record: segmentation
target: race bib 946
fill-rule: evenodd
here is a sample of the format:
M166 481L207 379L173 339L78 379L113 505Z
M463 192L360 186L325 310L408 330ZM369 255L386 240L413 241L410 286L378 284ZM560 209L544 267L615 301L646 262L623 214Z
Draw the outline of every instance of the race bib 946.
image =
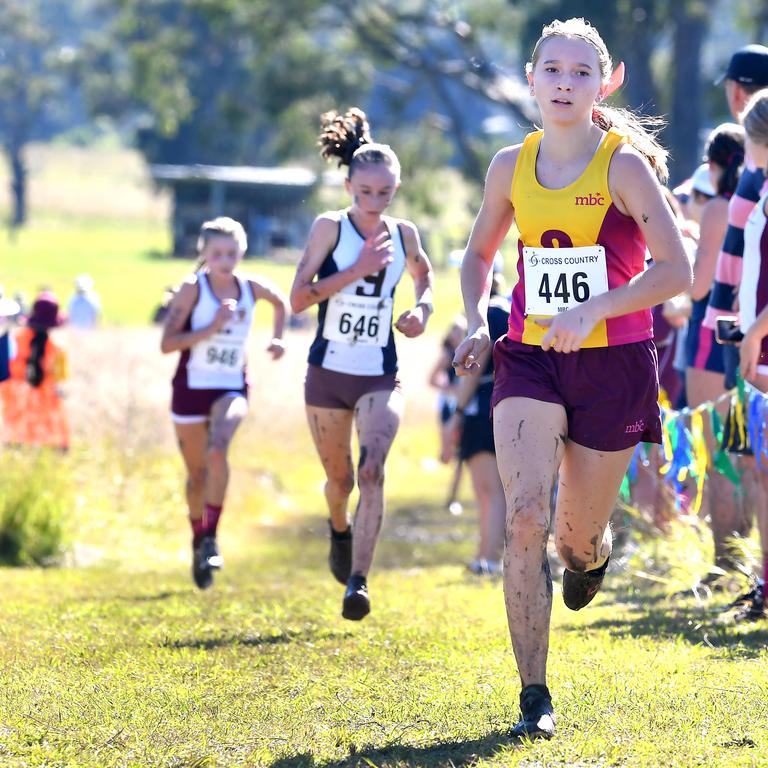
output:
M220 339L218 333L214 338L202 347L198 367L204 371L226 373L240 370L243 366L243 344L233 343Z
M331 341L382 347L386 346L391 330L393 303L392 298L387 298L341 294L335 294L328 301L323 332L324 337Z
M578 306L592 297L608 291L606 256L604 246L553 248L523 247L523 256L525 283L525 314L551 316Z

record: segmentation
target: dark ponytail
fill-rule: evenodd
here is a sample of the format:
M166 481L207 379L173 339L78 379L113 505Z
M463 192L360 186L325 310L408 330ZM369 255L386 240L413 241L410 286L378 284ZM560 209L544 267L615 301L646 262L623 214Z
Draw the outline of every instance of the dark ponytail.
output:
M372 143L369 124L365 113L358 108L352 107L343 115L331 110L321 115L321 133L318 139L321 156L329 161L334 158L338 158L338 165L351 166L353 156L356 150L363 145Z
M724 197L729 198L734 194L737 186L744 160L745 152L744 146L745 132L742 126L734 123L724 123L713 130L707 141L706 152L706 159L723 169L717 185L717 194Z
M43 364L43 360L48 339L48 331L41 329L37 329L31 341L30 348L30 354L26 364L26 377L27 381L31 386L36 388L41 385L44 377Z
M390 168L400 183L400 164L396 155L389 145L376 143L371 138L370 127L365 113L358 108L350 108L343 116L333 110L320 116L322 129L318 141L321 156L329 161L337 157L339 167L345 165L349 167L349 178L361 166L372 164L383 164Z

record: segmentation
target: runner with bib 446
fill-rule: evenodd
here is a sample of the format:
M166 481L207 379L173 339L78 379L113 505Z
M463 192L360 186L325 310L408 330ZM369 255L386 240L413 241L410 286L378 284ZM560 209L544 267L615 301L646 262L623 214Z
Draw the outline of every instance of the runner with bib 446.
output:
M521 718L512 731L517 737L553 736L554 713L546 679L552 584L546 551L553 483L559 478L555 524L555 544L564 563L563 599L575 611L588 604L599 590L613 544L607 523L635 445L640 441L661 442L657 360L649 308L688 288L692 277L680 235L656 178L666 176L666 153L630 112L604 107L600 102L623 81L623 64L615 68L598 32L581 18L545 26L527 69L529 85L541 111L543 130L530 133L522 144L500 150L489 167L482 206L475 222L462 266L462 284L469 334L456 351L454 362L458 374L478 373L478 358L489 348L487 276L495 254L514 220L519 229L518 282L513 291L508 333L494 347L493 417L497 459L507 501L504 583L509 630L523 688L520 699ZM646 242L655 263L645 270Z

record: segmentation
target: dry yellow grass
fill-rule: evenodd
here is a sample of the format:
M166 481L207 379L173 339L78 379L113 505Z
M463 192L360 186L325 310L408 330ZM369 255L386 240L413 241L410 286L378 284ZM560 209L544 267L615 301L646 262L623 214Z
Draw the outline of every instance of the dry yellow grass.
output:
M84 148L47 144L33 143L24 151L29 174L28 200L30 217L53 214L59 217L86 218L90 217L148 222L154 224L167 222L171 203L168 192L155 190L144 159L137 151L121 148L93 147ZM9 179L7 163L0 165L0 211L8 211L10 204Z

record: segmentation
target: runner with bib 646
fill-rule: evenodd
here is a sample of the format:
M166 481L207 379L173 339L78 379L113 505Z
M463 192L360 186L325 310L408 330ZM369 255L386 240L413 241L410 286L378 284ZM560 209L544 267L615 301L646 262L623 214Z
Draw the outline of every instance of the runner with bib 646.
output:
M321 155L349 168L346 186L354 201L349 209L324 213L315 220L291 290L291 306L296 313L318 303L318 331L309 353L305 392L306 411L315 444L326 474L325 494L330 516L330 568L335 578L346 586L341 615L348 620L362 620L370 611L367 579L384 513L384 465L402 415L403 401L397 374L397 359L393 327L394 291L405 270L409 272L415 284L415 305L397 318L394 327L407 338L422 335L432 310L432 270L413 223L384 215L400 184L400 163L390 146L372 142L365 113L355 108L342 115L332 112L322 115ZM347 504L356 480L351 455L351 429L356 424L360 449L357 477L360 493L353 529L348 525Z

